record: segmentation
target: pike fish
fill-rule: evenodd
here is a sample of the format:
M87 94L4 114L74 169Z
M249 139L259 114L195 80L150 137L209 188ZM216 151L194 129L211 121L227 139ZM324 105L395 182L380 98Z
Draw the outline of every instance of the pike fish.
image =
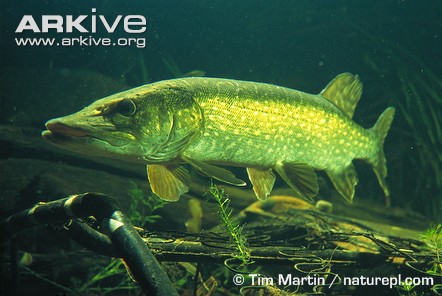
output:
M358 180L352 159L361 159L370 164L386 197L390 195L385 179L387 175L386 161L383 149L383 144L396 110L391 106L383 112L372 128L365 129L352 120L355 108L362 94L362 84L357 75L342 73L335 78L318 94L309 94L296 90L269 84L214 78L182 78L152 83L103 98L74 114L50 120L46 124L47 130L41 134L46 141L59 147L81 153L146 163L148 179L153 192L164 200L175 201L189 190L190 176L186 163L203 174L232 185L243 186L247 184L222 166L245 167L257 198L264 201L270 193L276 180L275 172L301 197L311 201L318 191L318 184L315 170L324 170L340 195L351 203Z

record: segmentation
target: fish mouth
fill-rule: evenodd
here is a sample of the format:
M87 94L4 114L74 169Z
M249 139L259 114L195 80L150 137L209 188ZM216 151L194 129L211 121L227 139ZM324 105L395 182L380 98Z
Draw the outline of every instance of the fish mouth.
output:
M84 137L89 135L85 132L79 129L76 129L64 124L57 120L51 120L46 123L47 132L51 133L54 135L61 135L75 137Z
M125 142L117 142L119 141L102 137L98 137L93 134L93 130L87 131L76 127L74 128L65 124L58 119L54 119L47 122L46 125L47 130L44 130L41 135L44 141L50 144L63 149L88 156L104 156L112 158L121 159L137 163L144 162L141 156L135 155L125 155L123 148L128 144Z
M88 149L99 146L105 146L122 147L126 145L126 142L122 142L117 138L113 138L107 133L107 137L99 136L91 130L89 131L76 127L72 127L66 124L61 119L52 119L46 123L46 130L42 132L42 138L47 142L69 150L75 150L75 151L87 148Z
M91 135L82 130L77 128L73 128L63 123L59 119L54 119L47 122L46 125L47 130L42 132L42 136L44 140L50 143L57 144L63 144L65 145L69 143L84 142Z

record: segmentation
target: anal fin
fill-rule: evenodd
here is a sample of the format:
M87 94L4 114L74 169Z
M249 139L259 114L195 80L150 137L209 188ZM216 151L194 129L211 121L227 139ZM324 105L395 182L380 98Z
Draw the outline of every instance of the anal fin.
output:
M240 186L244 186L247 184L242 180L237 178L233 173L226 169L204 162L196 160L186 157L182 157L182 159L193 167L197 170L203 174L213 178L231 185Z
M354 165L350 164L349 166L339 171L326 171L327 174L334 186L341 196L343 196L348 202L352 203L354 196L355 191L355 187L358 182L357 174Z
M305 199L310 202L313 202L313 198L317 195L319 189L316 174L313 168L305 164L300 163L292 164L278 163L275 167L275 169L282 178L295 192L298 196Z
M268 195L270 195L275 182L276 177L273 173L271 168L266 169L258 168L249 168L248 166L247 171L248 175L253 187L255 194L259 200L263 201L267 200Z
M147 168L148 177L153 194L154 193L159 197L164 200L169 201L178 201L181 195L188 192L189 188L188 184L190 183L190 174L184 167L176 165L148 165Z

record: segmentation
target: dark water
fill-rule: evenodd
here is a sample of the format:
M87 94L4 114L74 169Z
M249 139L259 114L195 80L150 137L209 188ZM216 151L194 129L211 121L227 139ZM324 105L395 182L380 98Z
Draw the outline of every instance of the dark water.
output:
M364 84L364 92L353 119L366 128L371 127L381 112L388 106L396 106L397 114L385 144L389 175L387 180L391 190L391 203L394 208L405 213L402 222L410 218L409 228L418 228L414 221L421 221L423 226L442 221L442 2L438 0L366 1L141 1L5 1L0 2L0 124L15 129L1 136L1 160L3 164L0 187L3 216L30 207L38 201L64 197L65 192L93 190L93 180L78 180L91 186L84 189L73 181L59 184L57 191L39 183L40 174L52 169L39 162L51 158L41 142L25 145L21 139L28 137L29 127L41 132L47 120L74 112L99 98L146 83L177 77L195 70L204 71L206 76L265 82L285 86L316 94L336 75L343 72L357 73ZM32 15L40 31L42 15L59 15L66 22L67 15L88 17L81 23L90 32L92 15L103 15L107 22L113 22L118 14L123 16L114 33L108 33L97 16L97 33L64 32L58 34L53 28L47 33L37 33L29 29L17 34L17 28L24 15ZM103 38L120 39L137 38L146 43L132 46L75 45L69 46L18 46L18 38L80 38ZM383 207L384 199L374 176L367 165L356 162L359 179L355 198ZM129 34L122 23L127 15L142 15L147 21L145 33ZM171 220L170 224L162 223L160 229L183 228L182 221ZM71 161L71 165L95 169L93 165L79 159ZM12 163L11 159L28 160L26 166ZM60 168L59 179L69 178ZM105 165L98 169L116 173ZM36 285L28 273L27 280ZM136 175L141 181L143 172ZM117 196L121 191L110 192ZM36 250L39 243L32 243ZM98 184L96 191L102 191Z

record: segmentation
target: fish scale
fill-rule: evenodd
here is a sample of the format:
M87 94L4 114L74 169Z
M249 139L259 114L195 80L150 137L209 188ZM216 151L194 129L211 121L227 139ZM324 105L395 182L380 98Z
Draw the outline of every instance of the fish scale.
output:
M275 165L277 161L308 163L316 169L325 169L340 165L345 167L355 158L368 158L375 152L372 148L375 140L369 131L355 124L330 103L320 101L313 95L279 87L270 93L267 84L251 87L249 82L230 84L221 83L213 81L218 91L212 95L208 92L201 96L196 95L197 101L203 110L204 122L204 131L201 138L187 149L185 153L202 161L206 161L229 165L239 164L250 166L271 167ZM347 135L358 134L358 137L338 137L345 128ZM233 87L239 91L227 90L222 93L218 92L223 87ZM268 94L257 99L246 99L260 93ZM233 93L241 93L240 98L233 97ZM330 157L333 152L337 152L335 157Z

